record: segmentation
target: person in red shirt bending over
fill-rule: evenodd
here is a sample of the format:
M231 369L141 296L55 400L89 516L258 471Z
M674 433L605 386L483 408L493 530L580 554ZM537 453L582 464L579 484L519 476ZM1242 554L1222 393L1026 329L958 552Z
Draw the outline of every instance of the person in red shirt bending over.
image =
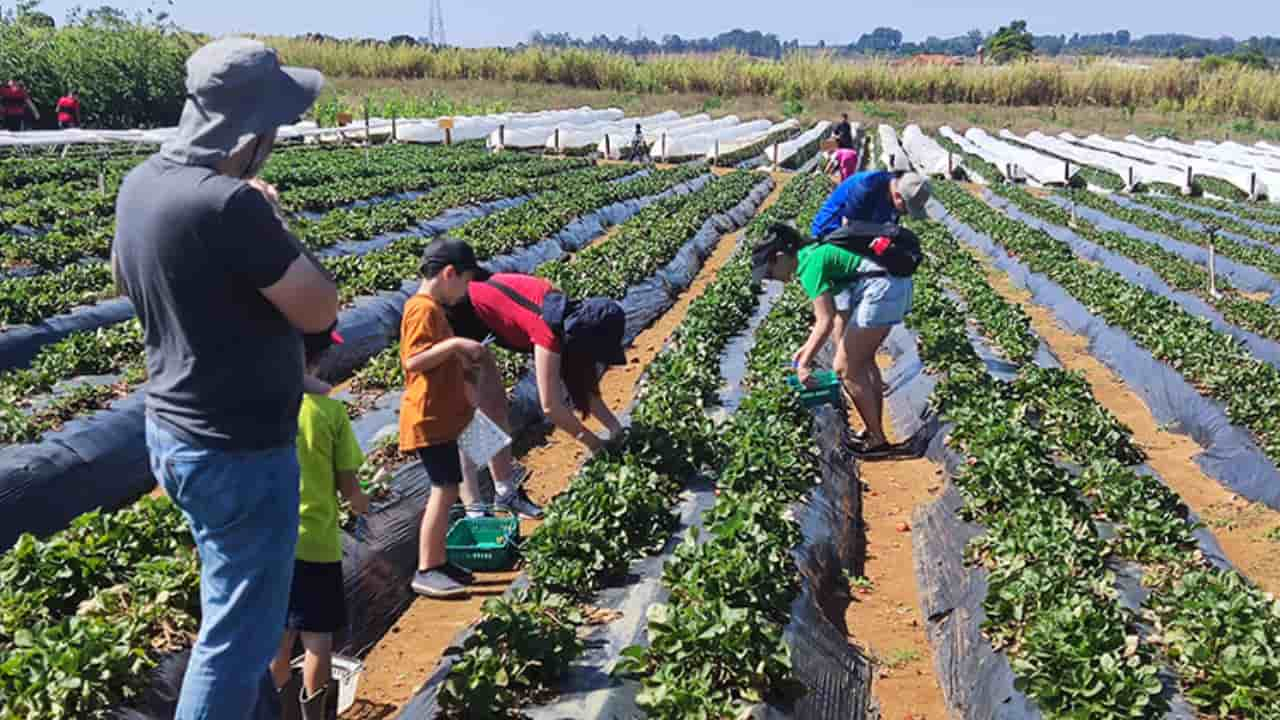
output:
M81 126L81 106L77 91L72 90L58 100L56 107L58 124L60 129L77 128Z
M457 335L478 340L491 338L504 348L534 355L535 375L540 403L547 420L595 453L608 442L584 425L580 417L594 416L613 439L621 435L623 427L601 397L599 365L625 365L624 339L626 316L620 305L609 298L569 299L544 279L530 275L480 272L469 286L467 299L450 310L450 321ZM497 366L490 357L477 368L477 405L491 418L507 429L507 400ZM497 481L498 505L526 517L541 517L541 510L515 482Z
M35 120L39 120L40 116L25 87L16 80L10 79L4 86L0 86L0 109L2 109L5 129L11 132L20 132L26 128L26 121L28 110Z

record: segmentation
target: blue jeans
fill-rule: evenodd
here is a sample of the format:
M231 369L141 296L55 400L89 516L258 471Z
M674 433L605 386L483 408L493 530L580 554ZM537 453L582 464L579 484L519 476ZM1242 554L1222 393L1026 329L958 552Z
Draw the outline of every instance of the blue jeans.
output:
M198 446L185 442L148 419L146 429L152 472L189 522L201 562L201 627L185 676L175 720L240 720L278 717L278 703L268 678L268 665L277 651L285 623L295 555L299 520L299 467L294 445L265 451L237 452Z

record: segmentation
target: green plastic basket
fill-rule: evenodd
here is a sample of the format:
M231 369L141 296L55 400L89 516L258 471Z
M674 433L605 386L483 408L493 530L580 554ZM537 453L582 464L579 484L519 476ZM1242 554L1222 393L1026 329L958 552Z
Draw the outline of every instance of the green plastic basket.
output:
M787 378L788 385L798 394L803 405L810 408L815 407L838 404L840 400L841 384L839 378L835 372L830 370L820 370L813 373L812 376L816 382L813 387L807 387L801 383L796 375L792 375Z
M455 522L449 530L446 541L447 558L449 562L474 571L501 571L513 568L517 560L520 535L519 520L507 512L505 516L485 517L464 517Z

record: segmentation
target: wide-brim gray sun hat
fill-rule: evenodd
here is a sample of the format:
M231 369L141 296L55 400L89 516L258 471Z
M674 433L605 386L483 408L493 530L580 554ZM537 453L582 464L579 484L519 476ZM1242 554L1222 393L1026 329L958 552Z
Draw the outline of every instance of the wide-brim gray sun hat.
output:
M176 135L162 147L162 154L171 161L194 165L210 165L219 162L243 147L254 138L274 131L281 126L294 123L314 104L325 84L324 76L316 70L282 66L276 51L255 40L244 38L226 38L206 45L195 52L187 62L186 101Z

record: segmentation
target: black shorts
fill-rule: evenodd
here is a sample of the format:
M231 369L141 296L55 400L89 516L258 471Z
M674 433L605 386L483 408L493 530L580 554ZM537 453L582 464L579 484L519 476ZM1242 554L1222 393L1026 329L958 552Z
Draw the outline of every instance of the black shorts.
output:
M433 486L438 487L457 487L463 482L463 474L458 444L453 442L417 449L417 455L423 464Z
M334 633L346 626L347 621L342 566L340 562L330 563L313 563L296 559L290 594L286 628L290 630L319 633Z
M24 118L21 116L12 116L6 115L4 118L4 126L7 131L14 132L19 132L23 130L24 122Z

